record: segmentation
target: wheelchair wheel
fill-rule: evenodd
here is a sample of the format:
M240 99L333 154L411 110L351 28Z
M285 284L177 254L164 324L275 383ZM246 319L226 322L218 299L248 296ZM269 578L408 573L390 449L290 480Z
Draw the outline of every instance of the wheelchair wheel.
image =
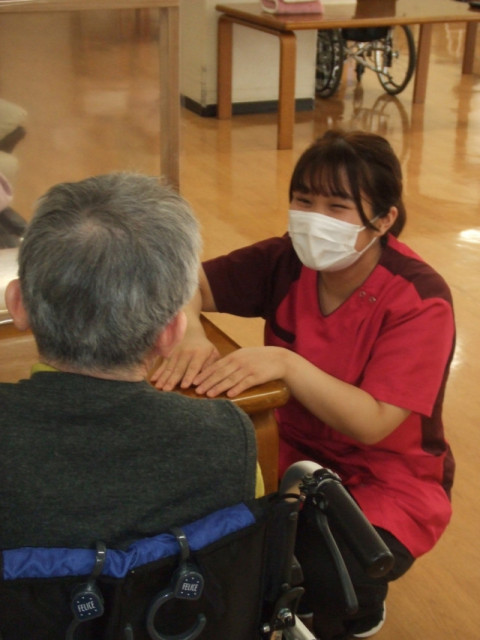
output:
M340 30L326 30L317 32L316 80L316 95L322 98L326 98L332 96L338 88L342 75L344 59L344 45L342 36Z
M407 86L414 72L416 63L416 53L413 35L410 28L406 25L397 25L388 29L388 33L383 40L379 40L374 52L376 72L380 83L387 93L394 95L400 93Z

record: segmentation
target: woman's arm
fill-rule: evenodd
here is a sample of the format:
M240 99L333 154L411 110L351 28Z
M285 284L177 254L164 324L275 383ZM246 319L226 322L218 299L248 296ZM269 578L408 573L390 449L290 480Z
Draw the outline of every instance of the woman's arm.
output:
M283 379L294 397L311 413L337 431L365 444L373 444L383 439L406 419L410 411L377 400L367 392L355 386L337 379L318 368L299 355L287 349L270 346L266 347L244 348L230 354L204 368L193 380L197 393L213 397L225 391L229 397L234 397L248 388L276 379Z

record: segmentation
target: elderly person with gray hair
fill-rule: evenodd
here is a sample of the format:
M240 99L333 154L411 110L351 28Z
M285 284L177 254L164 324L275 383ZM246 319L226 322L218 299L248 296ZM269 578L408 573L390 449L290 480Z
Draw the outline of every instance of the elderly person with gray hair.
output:
M41 361L34 367L30 379L13 384L0 384L0 523L0 547L39 546L90 546L99 538L122 549L134 540L204 516L211 511L254 497L256 481L256 448L253 428L247 416L228 401L190 399L179 394L157 391L144 378L156 358L168 355L183 337L186 321L182 308L196 289L200 242L198 225L186 201L153 178L135 174L117 173L54 186L41 198L19 251L19 278L7 285L6 303L18 330L32 329Z

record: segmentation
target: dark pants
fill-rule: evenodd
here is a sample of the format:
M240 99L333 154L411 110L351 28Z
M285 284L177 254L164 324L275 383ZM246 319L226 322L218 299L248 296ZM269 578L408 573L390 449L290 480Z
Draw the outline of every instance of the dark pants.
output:
M313 612L315 634L322 640L338 640L349 638L354 633L374 627L380 620L388 589L388 583L404 574L413 565L414 559L407 549L388 531L377 528L379 534L395 557L395 566L384 578L372 578L368 576L332 524L330 528L343 557L355 590L359 605L357 613L349 615L345 613L345 598L336 568L331 555L318 530L309 522L300 515L295 553L303 572L305 593L300 605L299 613Z

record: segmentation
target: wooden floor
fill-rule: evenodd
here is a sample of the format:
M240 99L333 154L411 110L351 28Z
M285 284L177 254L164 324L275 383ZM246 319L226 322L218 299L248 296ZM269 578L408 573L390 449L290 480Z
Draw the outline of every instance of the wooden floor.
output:
M411 106L411 86L398 99L385 97L376 78L367 72L359 88L349 68L337 97L317 103L315 111L296 114L294 150L276 152L276 115L237 116L231 122L203 119L187 111L182 112L181 191L192 203L203 225L205 258L286 230L288 180L297 157L313 138L332 126L354 127L380 132L390 140L403 162L409 221L402 238L445 276L453 291L458 327L458 345L446 398L445 415L448 436L457 459L457 474L453 497L454 515L451 525L435 549L417 562L411 572L391 588L386 627L376 636L381 640L479 640L480 632L480 331L480 46L477 42L475 75L461 77L464 30L461 26L439 25L434 28L432 57L425 105ZM0 23L0 96L24 107L28 112L27 135L14 152L20 163L15 181L15 208L28 218L34 202L51 184L117 169L131 169L155 174L159 172L157 62L155 40L136 31L132 14L126 13L115 19L104 13L76 15L2 16ZM261 342L261 323L216 317L216 321L243 345Z

